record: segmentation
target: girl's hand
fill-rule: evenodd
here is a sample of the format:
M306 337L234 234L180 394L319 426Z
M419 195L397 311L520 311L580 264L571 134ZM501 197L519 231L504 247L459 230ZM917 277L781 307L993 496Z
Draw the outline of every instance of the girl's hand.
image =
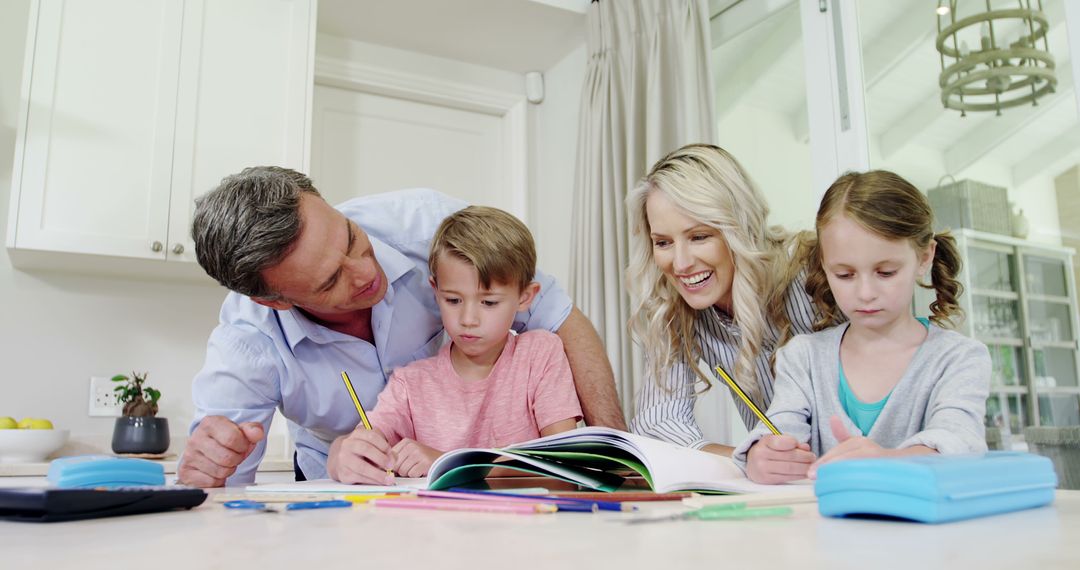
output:
M412 478L425 476L433 463L443 452L432 448L411 439L402 439L391 450L395 458L394 470L398 475Z
M811 452L808 444L799 442L793 437L785 435L768 435L763 437L750 448L747 455L747 474L750 479L758 483L769 484L777 484L806 478L808 469L815 459L815 455Z
M835 437L841 443L812 464L807 475L811 478L816 478L816 472L820 465L833 461L860 458L882 457L891 455L893 451L882 447L872 440L861 435L852 436L839 417L834 415L830 419L830 426Z

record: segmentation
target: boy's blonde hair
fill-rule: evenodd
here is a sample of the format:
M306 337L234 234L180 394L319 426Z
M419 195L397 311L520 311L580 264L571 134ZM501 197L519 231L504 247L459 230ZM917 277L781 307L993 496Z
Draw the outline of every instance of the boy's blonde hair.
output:
M951 317L962 313L957 301L962 292L962 284L955 278L963 265L954 238L947 232L933 232L933 212L926 198L916 187L900 176L890 171L875 170L862 173L850 172L839 177L826 192L820 204L815 223L818 235L823 227L837 215L842 214L874 234L889 240L907 240L918 254L925 251L932 241L937 242L931 270L932 285L919 284L922 288L935 289L937 299L930 305L931 313L930 320L940 326L950 325ZM819 240L813 239L804 243L808 271L805 290L820 310L821 318L815 325L816 330L830 326L840 318L840 312L830 289L822 263L823 259Z
M470 206L446 217L436 231L429 256L429 267L432 278L437 280L438 261L441 254L445 253L466 261L477 270L481 285L487 290L491 287L492 282L509 285L516 285L520 290L532 283L535 273L537 257L533 238L528 228L514 216L500 209L482 206Z
M646 204L649 195L659 191L688 216L719 231L731 252L735 274L731 288L733 318L742 331L733 376L750 398L763 407L760 383L753 361L761 352L771 324L778 336L776 346L782 345L790 337L791 323L786 310L786 291L799 272L792 269L793 236L780 227L767 225L769 209L763 196L736 159L720 147L703 144L691 144L674 151L656 163L627 199L631 228L630 261L626 276L632 304L629 329L646 354L650 372L662 387L664 371L680 361L694 371L706 391L711 384L696 366L702 352L695 341L694 326L697 312L688 305L654 262Z

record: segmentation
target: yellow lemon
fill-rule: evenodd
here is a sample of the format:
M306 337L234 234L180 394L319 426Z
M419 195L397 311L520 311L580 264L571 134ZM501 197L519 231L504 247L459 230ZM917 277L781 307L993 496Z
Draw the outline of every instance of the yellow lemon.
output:
M0 429L16 429L19 427L17 422L14 418L10 417L0 417Z
M29 429L30 425L34 418L27 417L22 418L17 424L17 429Z
M51 421L47 419L39 418L32 418L29 425L29 429L45 430L49 430L53 429L53 425Z

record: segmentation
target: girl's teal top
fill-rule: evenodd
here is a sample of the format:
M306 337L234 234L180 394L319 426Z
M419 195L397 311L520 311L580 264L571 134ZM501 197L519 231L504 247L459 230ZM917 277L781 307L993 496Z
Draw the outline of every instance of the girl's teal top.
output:
M861 431L863 436L867 436L888 400L891 392L879 401L872 403L865 403L858 399L851 390L846 378L840 358L838 353L839 387L839 398L843 409L850 419ZM917 317L917 320L929 329L929 320L923 317Z

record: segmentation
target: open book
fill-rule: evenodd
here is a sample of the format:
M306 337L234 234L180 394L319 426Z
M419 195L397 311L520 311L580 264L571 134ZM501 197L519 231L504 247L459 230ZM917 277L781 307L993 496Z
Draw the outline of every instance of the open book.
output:
M527 473L555 478L598 490L613 491L623 483L623 477L613 472L629 470L641 475L653 490L660 493L673 491L696 490L741 493L791 491L791 487L762 485L751 482L735 464L728 458L617 430L601 427L585 427L520 443L501 449L482 449L468 448L449 451L437 459L429 470L428 489L446 489L483 479L493 467L507 468Z

